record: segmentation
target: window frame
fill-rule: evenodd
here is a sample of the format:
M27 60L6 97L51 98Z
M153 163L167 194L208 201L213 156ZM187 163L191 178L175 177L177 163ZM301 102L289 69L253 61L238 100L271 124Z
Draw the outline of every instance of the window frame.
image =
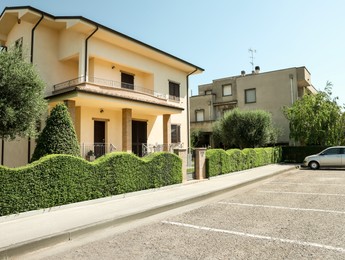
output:
M222 87L222 96L224 97L228 96L232 96L232 84L223 84ZM225 90L224 92L225 87L230 87L230 94L225 94Z
M203 109L199 109L195 110L195 121L198 122L204 122L205 120L205 110ZM198 120L198 112L202 112L202 120Z
M129 89L134 90L134 77L135 75L133 74L121 71L121 88ZM132 79L130 80L127 81L129 82L124 81L128 79Z
M179 124L171 124L171 143L180 143L181 141L181 125ZM174 133L172 132L176 131L176 133ZM175 139L176 137L176 141Z
M171 81L169 81L169 99L172 100L180 101L180 83L175 82Z
M245 104L257 103L256 102L257 98L256 97L256 88L252 88L248 89L245 89ZM252 91L254 91L254 101L248 101L248 93Z

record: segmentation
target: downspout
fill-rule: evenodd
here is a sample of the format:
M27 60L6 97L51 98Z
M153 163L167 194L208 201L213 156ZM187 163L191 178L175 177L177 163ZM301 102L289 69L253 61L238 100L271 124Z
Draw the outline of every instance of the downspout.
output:
M84 80L86 83L87 79L87 75L88 67L87 69L88 63L88 57L87 59L88 51L88 40L98 31L99 27L97 26L95 30L86 38L85 43L85 50L84 67Z
M293 91L293 76L291 73L289 76L290 80L290 84L291 96L291 102L292 106L294 102L294 97L293 96L294 92Z
M33 63L34 46L34 37L35 31L37 27L43 19L44 17L44 15L41 15L41 17L37 23L36 23L31 32L31 46L30 61L32 65ZM31 151L31 139L29 136L28 141L28 163L30 163Z
M190 116L189 93L189 76L193 74L198 70L196 69L190 73L186 76L186 80L187 94L187 148L189 149L191 147L190 140ZM188 151L187 152L188 154Z
M4 165L4 138L2 138L1 141L1 165Z

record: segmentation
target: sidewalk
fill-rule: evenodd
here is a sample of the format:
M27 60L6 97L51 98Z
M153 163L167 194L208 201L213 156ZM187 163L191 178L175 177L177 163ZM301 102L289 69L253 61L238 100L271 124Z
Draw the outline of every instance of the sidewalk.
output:
M296 165L285 165L273 164L252 169L233 173L212 178L208 180L196 181L150 190L142 191L84 202L76 203L44 210L40 210L23 213L15 215L0 217L0 259L5 259L12 256L18 255L54 244L61 242L70 240L83 234L129 221L140 219L172 209L176 208L235 189L244 185L270 177L296 168Z

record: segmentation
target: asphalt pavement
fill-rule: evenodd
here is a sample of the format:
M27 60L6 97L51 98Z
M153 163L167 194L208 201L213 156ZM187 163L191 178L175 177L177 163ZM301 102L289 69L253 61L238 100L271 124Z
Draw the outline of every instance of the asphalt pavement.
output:
M180 184L154 189L136 192L105 198L77 203L46 209L27 212L19 214L0 217L0 259L8 259L62 242L74 239L82 235L88 234L92 235L92 232L150 216L169 210L188 205L235 189L273 176L296 168L296 165L282 164L273 164L219 176L204 180L196 181L195 180Z

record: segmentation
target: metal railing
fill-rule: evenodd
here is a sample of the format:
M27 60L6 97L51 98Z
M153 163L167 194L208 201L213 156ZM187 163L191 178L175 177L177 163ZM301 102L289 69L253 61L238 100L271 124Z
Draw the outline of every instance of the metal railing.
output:
M116 151L116 147L112 144L111 143L109 144L101 143L87 144L83 143L81 146L82 157L86 158L88 156L95 156L95 158L97 158L111 152Z
M105 79L94 77L88 77L87 79L84 77L80 77L73 79L57 84L54 85L54 91L57 91L69 88L70 87L76 86L83 83L90 83L118 89L125 89L129 91L134 91L143 93L148 94L154 96L158 98L179 101L181 97L177 97L166 94L159 93L154 91L151 89L144 88L136 85L112 80Z
M145 156L155 152L159 152L166 151L173 152L174 149L183 147L183 143L179 143L163 144L149 144L145 143L143 144L142 145L142 152L143 156Z

